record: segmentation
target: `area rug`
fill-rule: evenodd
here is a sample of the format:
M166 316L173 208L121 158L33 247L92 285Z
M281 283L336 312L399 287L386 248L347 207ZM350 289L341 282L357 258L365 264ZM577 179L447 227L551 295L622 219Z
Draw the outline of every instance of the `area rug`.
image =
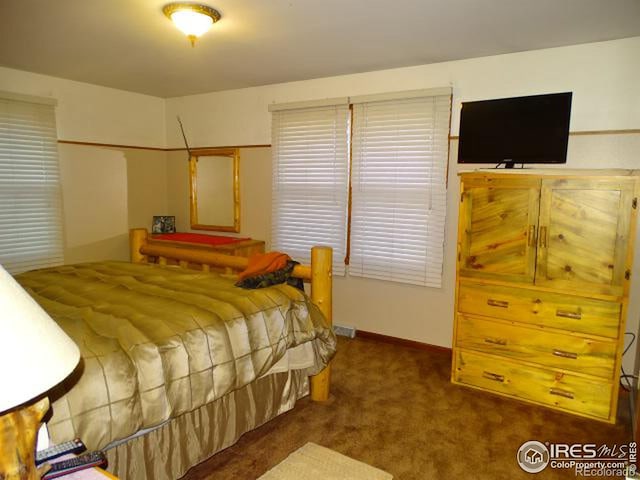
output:
M264 474L257 480L393 480L393 475L348 457L332 450L313 443L308 443L289 455L286 459Z

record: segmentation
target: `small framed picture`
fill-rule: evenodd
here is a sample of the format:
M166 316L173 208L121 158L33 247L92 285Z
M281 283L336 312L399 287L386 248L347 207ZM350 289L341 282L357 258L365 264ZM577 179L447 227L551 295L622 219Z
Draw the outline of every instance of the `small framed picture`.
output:
M175 216L153 216L152 233L156 234L163 233L176 233L175 222Z

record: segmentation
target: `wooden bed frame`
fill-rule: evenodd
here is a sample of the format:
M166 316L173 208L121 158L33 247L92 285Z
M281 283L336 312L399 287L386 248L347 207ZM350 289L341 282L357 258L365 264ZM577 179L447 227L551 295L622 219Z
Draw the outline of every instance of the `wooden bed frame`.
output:
M245 269L248 264L248 258L223 254L187 246L169 246L160 242L154 242L150 237L146 228L130 229L130 258L132 263L147 263L150 257L157 257L159 264L165 265L172 260L176 262L183 268L195 268L208 272L211 267L221 267L228 271L239 271ZM316 246L311 249L311 266L297 265L293 271L293 276L309 281L311 285L311 299L319 308L326 318L330 327L332 323L332 247ZM330 384L330 364L323 370L315 376L310 377L311 391L311 399L318 402L325 402L329 400Z

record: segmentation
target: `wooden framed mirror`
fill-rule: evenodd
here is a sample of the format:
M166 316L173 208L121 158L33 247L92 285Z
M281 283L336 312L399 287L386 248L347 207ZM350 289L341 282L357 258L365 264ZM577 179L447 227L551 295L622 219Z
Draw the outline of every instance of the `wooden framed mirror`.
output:
M190 221L192 229L229 232L240 232L240 224L239 148L217 148L193 151L189 160L190 192Z

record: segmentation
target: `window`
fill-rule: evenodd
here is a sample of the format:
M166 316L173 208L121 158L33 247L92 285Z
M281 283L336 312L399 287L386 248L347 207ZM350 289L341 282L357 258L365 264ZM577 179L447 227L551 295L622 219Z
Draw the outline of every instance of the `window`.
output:
M62 245L62 226L56 127L55 123L54 100L0 93L0 263L10 272L17 273L31 269L63 264Z
M310 248L315 245L327 245L333 247L333 270L336 275L345 275L344 259L346 251L346 224L348 197L348 145L349 111L347 99L339 99L318 104L294 104L273 106L272 129L273 185L272 247L277 250L285 251L296 260L305 263L310 263Z
M446 199L446 179L450 114L450 89L438 89L433 91L420 91L395 95L354 98L352 169L352 221L351 230L350 275L382 279L434 287L441 287Z
M445 88L356 97L333 103L273 105L270 109L273 113L272 138L274 172L272 237L273 247L287 252L304 262L309 261L309 249L314 245L325 244L334 247L334 270L338 275L346 272L343 259L347 250L347 231L349 231L349 275L437 287L441 286L446 198L446 182L451 104L451 88ZM352 139L350 133L348 101L353 105ZM349 153L351 149L351 178L349 178ZM350 200L351 204L350 226L347 212Z

